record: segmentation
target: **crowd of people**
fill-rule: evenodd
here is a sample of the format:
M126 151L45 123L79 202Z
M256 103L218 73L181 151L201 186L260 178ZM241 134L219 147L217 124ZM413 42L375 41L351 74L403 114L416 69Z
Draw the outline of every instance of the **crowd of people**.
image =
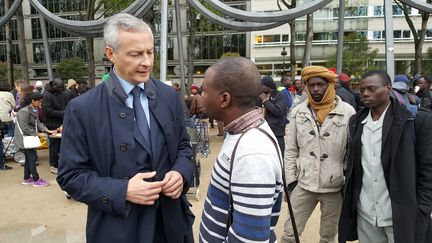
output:
M24 154L24 174L22 184L38 187L50 186L49 182L39 177L36 166L38 158L36 147L28 146L24 141L28 136L39 137L47 141L49 149L49 156L50 172L56 175L58 171L61 137L56 137L50 136L61 132L65 107L70 100L82 94L88 90L87 82L81 79L79 84L74 79L69 79L66 86L61 78L56 78L44 85L42 81L36 81L32 87L27 80L18 79L14 83L14 89L10 90L9 85L4 82L0 84L0 104L1 134L2 138L6 136L13 139L14 147ZM0 141L0 147L3 152L0 162L0 170L9 170L13 168L5 164L5 150L3 141Z
M281 78L282 87L278 88L271 76L262 77L254 63L242 56L220 59L206 70L201 88L193 84L191 96L183 97L187 104L189 116L216 120L222 128L218 135L224 136L224 142L215 160L200 222L199 242L296 242L316 206L320 204L320 242L343 242L357 240L361 243L421 243L432 242L432 126L432 105L431 80L428 76L416 75L410 80L406 75L398 75L392 80L386 72L374 70L363 73L356 93L349 85L350 77L319 66L304 67L299 80L285 76ZM16 92L0 92L5 101L0 107L2 124L7 132L31 136L62 131L61 140L49 139L51 173L58 173L57 182L72 198L88 205L86 236L88 242L130 242L151 243L194 242L192 227L194 220L186 194L196 170L192 161L193 152L184 121L184 110L176 90L151 77L154 59L154 37L151 29L143 20L122 12L111 17L104 28L105 54L114 66L102 84L80 96L80 84L69 79L66 91L62 79L55 79L43 86L36 84L34 93L27 82L16 82ZM23 185L45 186L49 183L39 178L35 167L35 149L25 149L20 138L17 144L26 154ZM285 221L283 235L277 236L274 230L282 208L284 194L291 213ZM13 130L13 116L18 122ZM5 115L10 109L12 119Z

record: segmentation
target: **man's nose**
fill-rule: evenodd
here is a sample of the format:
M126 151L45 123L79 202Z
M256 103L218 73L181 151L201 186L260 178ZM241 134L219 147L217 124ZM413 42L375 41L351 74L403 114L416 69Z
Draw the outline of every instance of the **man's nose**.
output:
M143 57L140 62L140 65L145 66L150 66L152 61L152 58L148 55L143 55Z

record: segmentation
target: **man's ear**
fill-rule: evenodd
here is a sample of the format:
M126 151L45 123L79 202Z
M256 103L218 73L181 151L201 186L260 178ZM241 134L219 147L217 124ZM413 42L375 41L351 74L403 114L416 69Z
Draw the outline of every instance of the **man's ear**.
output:
M229 106L232 101L232 99L231 95L227 92L224 92L219 95L220 105L221 108L225 108Z
M105 54L108 60L110 60L114 65L115 61L114 52L112 48L108 46L105 46Z

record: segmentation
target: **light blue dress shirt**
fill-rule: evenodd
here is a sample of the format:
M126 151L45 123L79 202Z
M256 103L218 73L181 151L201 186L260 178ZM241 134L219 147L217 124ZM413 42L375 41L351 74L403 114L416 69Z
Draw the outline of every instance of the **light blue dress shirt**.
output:
M123 79L116 73L115 68L114 71L115 75L118 77L121 87L122 87L126 94L128 94L128 97L125 103L128 107L133 109L133 95L130 91L136 86ZM140 100L144 111L146 116L147 122L150 129L150 117L149 112L148 100L147 96L144 95L144 91L145 87L144 88L144 83L137 84L141 89L142 87L142 91L140 95Z

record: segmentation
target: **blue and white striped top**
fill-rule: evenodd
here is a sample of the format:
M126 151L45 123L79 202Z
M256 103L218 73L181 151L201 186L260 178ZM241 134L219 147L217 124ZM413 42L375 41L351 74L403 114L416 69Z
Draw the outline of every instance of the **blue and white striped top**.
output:
M231 180L231 187L234 207L233 222L226 238L225 236L227 217L227 211L229 207L229 181L230 159L233 149L240 135L227 135L214 166L201 220L199 241L212 243L223 242L276 242L274 228L277 222L281 208L282 196L282 175L281 166L276 148L266 135L256 129L252 129L243 136L237 148ZM274 136L266 122L259 126Z

